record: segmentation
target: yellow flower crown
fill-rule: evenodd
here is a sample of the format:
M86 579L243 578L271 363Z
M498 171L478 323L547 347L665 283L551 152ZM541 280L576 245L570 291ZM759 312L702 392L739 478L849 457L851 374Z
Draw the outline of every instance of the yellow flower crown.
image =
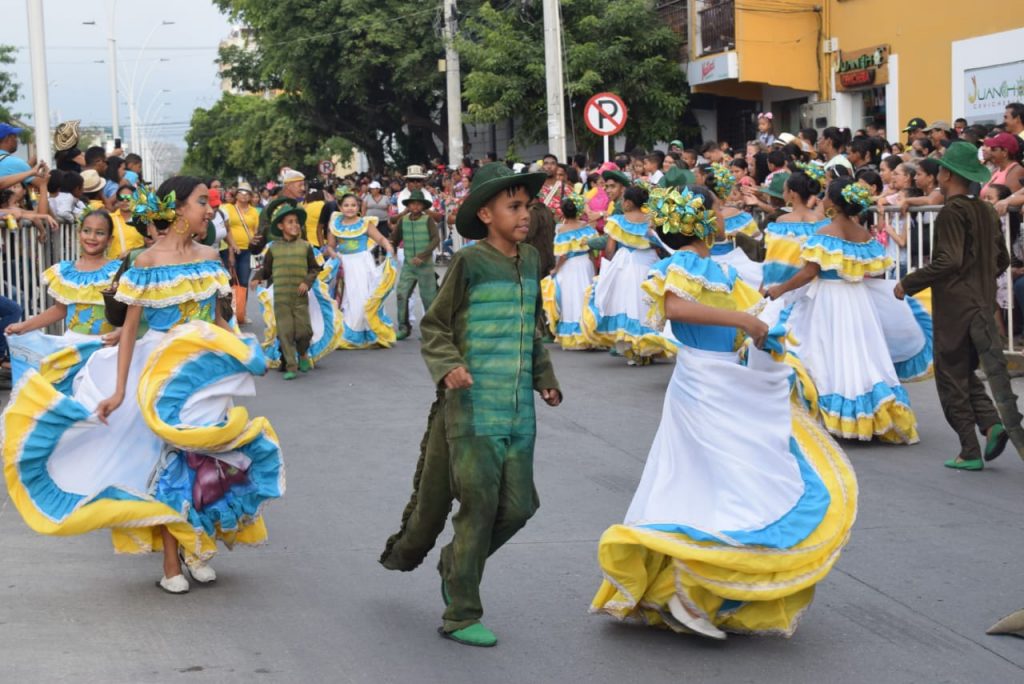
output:
M717 229L715 213L704 206L704 198L688 189L662 188L653 188L643 211L651 216L652 222L665 233L679 233L686 236L694 236L710 245L714 241Z

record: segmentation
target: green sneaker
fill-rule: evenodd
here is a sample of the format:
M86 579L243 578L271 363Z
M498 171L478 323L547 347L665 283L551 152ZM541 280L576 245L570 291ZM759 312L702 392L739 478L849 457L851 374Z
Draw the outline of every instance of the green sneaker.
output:
M283 379L287 381L288 380L292 380L296 378L297 377L295 372L291 371L286 371L283 376Z
M998 423L989 428L984 453L984 461L991 461L998 457L1004 450L1009 440L1009 436L1002 424Z
M407 339L410 335L412 331L406 330L399 330L396 334L396 340L400 341Z
M490 630L480 623L475 623L469 626L449 633L444 631L443 628L439 628L439 632L444 638L452 640L465 645L480 647L492 647L496 645L497 641L496 635Z
M966 471L981 471L984 467L984 461L980 459L964 460L959 458L948 460L943 465L948 468Z
M299 359L298 367L300 372L305 373L309 372L313 368L313 364L311 360L307 357L303 357Z

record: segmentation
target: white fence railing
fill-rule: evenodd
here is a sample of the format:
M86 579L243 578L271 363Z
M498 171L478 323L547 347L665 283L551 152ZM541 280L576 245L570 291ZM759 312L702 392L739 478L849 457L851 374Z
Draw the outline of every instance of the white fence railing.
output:
M75 259L78 255L77 228L72 224L60 224L56 230L39 231L29 220L18 221L18 228L4 228L0 233L0 295L16 301L23 307L26 318L42 312L50 305L46 291L41 282L42 273L50 266L64 259Z

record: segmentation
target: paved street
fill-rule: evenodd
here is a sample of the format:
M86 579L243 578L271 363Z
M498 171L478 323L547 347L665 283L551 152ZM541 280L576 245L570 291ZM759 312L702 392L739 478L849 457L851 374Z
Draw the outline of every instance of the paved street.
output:
M1009 453L980 475L948 471L940 463L955 453L955 440L941 416L931 382L910 388L921 423L922 443L913 447L849 446L861 487L859 518L850 544L792 640L735 637L719 644L622 624L586 612L600 578L595 559L596 541L605 527L622 519L658 420L670 364L633 369L603 353L553 353L567 399L560 409L539 408L537 480L543 504L535 520L495 557L484 578L486 620L502 640L494 650L477 650L442 640L436 633L442 607L433 555L415 574L386 572L376 563L385 538L396 529L407 496L432 390L414 338L391 351L336 352L312 375L287 384L275 372L258 383L260 396L248 402L254 412L270 416L287 451L288 496L267 510L272 542L264 549L224 552L216 559L219 581L177 598L153 587L161 568L157 557L114 557L106 534L63 539L33 535L2 493L0 508L0 681L13 682L496 682L1024 682L1024 640L983 634L998 617L1024 605L1021 564L1024 512L1024 463Z

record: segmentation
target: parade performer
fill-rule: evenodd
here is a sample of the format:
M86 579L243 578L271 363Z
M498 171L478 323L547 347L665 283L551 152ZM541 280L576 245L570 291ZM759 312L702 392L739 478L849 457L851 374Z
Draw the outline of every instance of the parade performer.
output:
M798 170L786 178L782 195L785 203L793 209L767 225L764 232L765 252L762 286L769 287L786 282L798 272L802 266L800 255L803 246L807 239L829 223L831 219L823 219L809 205L810 200L821 192L821 184L824 179L824 167L818 164L797 162Z
M149 203L156 227L171 229L119 279L116 298L129 306L118 346L75 358L44 358L38 372L30 370L18 384L2 417L4 472L10 497L29 526L43 534L73 535L103 528L112 528L115 550L126 554L163 550L163 575L158 586L173 594L188 592L189 583L182 574L179 553L195 582L212 582L217 576L207 562L216 553L215 538L227 543L260 543L267 537L261 507L284 492L284 470L276 437L266 418L250 418L245 408L233 406L232 395L253 394L255 375L265 372L265 362L254 340L238 338L228 330L215 305L217 294L230 294L229 278L215 251L194 241L207 233L207 187L197 179L178 176L166 181ZM144 315L151 330L136 341L137 324Z
M554 253L557 259L553 272L541 281L543 304L549 328L555 340L564 350L580 350L592 348L589 340L583 333L580 322L586 301L585 294L595 275L593 263L589 257L591 240L600 237L594 228L581 222L578 217L584 212L585 200L581 195L573 193L563 199L561 210L565 220L558 227L554 242Z
M96 210L83 215L79 229L80 257L76 260L66 260L52 266L44 272L42 278L48 294L56 302L43 312L25 321L9 325L4 332L9 336L20 336L9 341L12 357L12 378L15 385L30 367L38 371L41 358L67 348L65 356L78 357L77 345L91 351L117 343L118 332L105 318L103 292L110 284L121 263L107 258L105 254L114 235L114 227L111 215L105 210ZM37 331L62 321L66 332L60 336L51 336Z
M391 242L396 248L402 244L406 257L400 271L396 291L397 299L398 330L396 339L401 340L408 338L411 333L411 327L409 314L410 298L417 285L425 312L429 308L437 294L437 279L433 259L433 253L440 243L437 221L424 213L433 205L421 190L414 190L404 199L404 213L397 221L390 237Z
M600 537L598 557L605 579L592 602L591 611L722 640L727 633L791 635L814 597L815 587L830 571L848 540L858 504L855 473L834 441L790 398L791 366L779 361L784 351L785 327L769 326L754 315L765 303L754 289L709 257L718 225L697 193L657 190L649 205L661 238L678 252L654 265L643 287L649 298L648 325L659 330L666 317L681 344L658 428L642 476L623 523L611 527Z
M908 444L918 442L917 423L908 395L901 382L930 376L932 359L931 318L918 302L898 303L892 298L893 282L880 279L892 264L884 249L859 222L861 213L872 204L867 188L849 179L840 179L830 183L824 202L826 211L834 214L833 220L805 241L801 251L802 269L785 283L766 288L767 296L776 300L792 291L793 309L790 319L799 354L818 390L820 415L829 432L840 437L867 441L876 438L886 442Z
M341 198L340 209L329 218L327 254L330 258L338 257L341 263L343 286L341 302L344 331L339 345L340 349L356 349L377 346L388 348L396 341L395 332L384 310L384 303L395 283L396 271L393 262L395 251L393 245L378 231L375 217L359 217L359 199L353 194L346 194ZM389 258L380 265L376 265L372 253L371 239L386 250Z
M957 457L945 462L945 467L970 471L983 470L985 460L995 459L1004 449L1009 438L1019 450L1024 449L1024 433L1015 395L1012 389L1000 338L993 315L997 280L1009 266L1009 256L996 212L989 204L969 194L970 183L985 183L991 174L978 160L975 146L964 142L953 142L940 160L939 183L946 201L935 220L932 259L929 264L905 276L894 291L899 299L930 287L933 291L933 303L936 389L947 421L959 437L960 451ZM976 371L980 362L995 398L995 407ZM987 436L984 452L979 445L975 428Z
M273 312L273 328L276 334L281 363L284 367L284 380L293 380L297 371L308 372L312 369L311 346L314 334L310 312L311 305L317 307L316 299L310 300L309 293L317 281L321 268L316 259L313 248L301 237L307 217L304 209L286 204L279 207L271 221L268 236L273 240L266 249L260 276L272 289L270 308ZM330 350L325 348L323 354Z
M389 539L380 561L388 569L411 571L421 563L443 530L454 499L461 503L453 519L454 540L440 552L441 589L446 606L441 634L462 644L493 647L497 637L479 621L483 613L479 585L487 559L523 526L539 506L533 479L533 454L536 431L533 390L552 406L560 405L562 396L539 332L541 324L537 251L522 243L528 232L528 205L543 182L544 174L515 174L503 164L491 162L474 173L470 192L457 212L456 227L465 238L480 241L455 253L437 298L422 322L422 354L438 390L416 470L413 496L404 513L401 530Z
M704 183L715 195L714 211L719 228L716 241L711 250L711 258L722 265L735 268L741 277L747 284L756 289L761 287L763 265L754 261L741 249L737 247L738 236L755 237L761 235L758 226L751 213L726 205L726 201L732 196L736 181L735 177L726 165L720 164L713 164L704 169Z
M608 241L600 268L600 272L587 292L581 327L592 346L607 347L626 357L629 365L649 365L654 356L671 353L672 347L660 333L643 324L643 309L641 284L651 266L659 259L651 241L648 216L641 210L648 197L648 191L633 184L624 193L623 206L624 212L608 218L604 228Z

